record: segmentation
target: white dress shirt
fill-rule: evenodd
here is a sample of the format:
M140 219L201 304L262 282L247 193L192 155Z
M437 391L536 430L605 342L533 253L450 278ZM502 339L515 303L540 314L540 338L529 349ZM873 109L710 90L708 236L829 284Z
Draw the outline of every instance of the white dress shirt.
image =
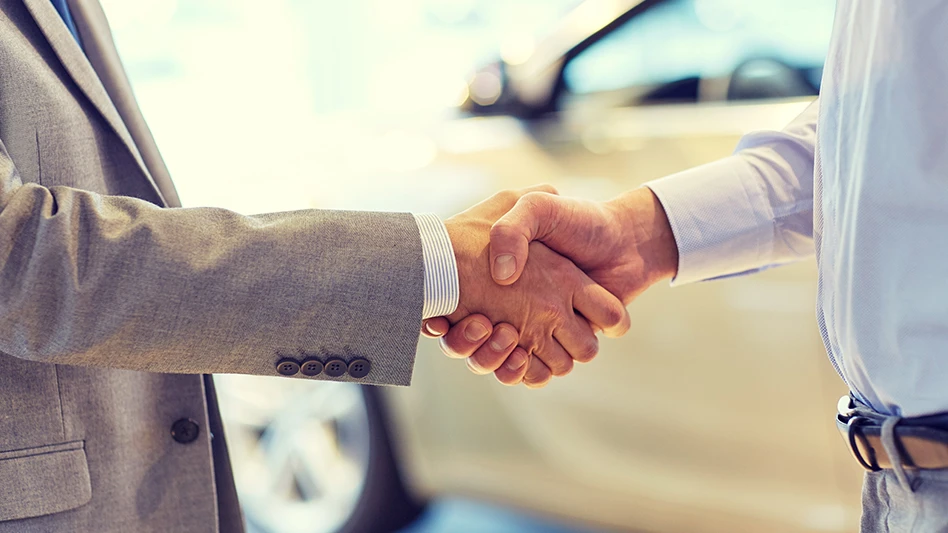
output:
M448 315L457 309L459 298L459 285L456 261L449 235L444 224L437 215L429 213L413 215L419 228L422 246L424 269L424 290L423 319Z
M941 0L839 0L819 99L782 132L753 133L743 138L734 156L648 184L665 207L679 246L680 262L675 284L745 273L816 255L819 274L816 316L829 357L851 390L873 408L889 415L916 416L948 411L948 45L948 2Z

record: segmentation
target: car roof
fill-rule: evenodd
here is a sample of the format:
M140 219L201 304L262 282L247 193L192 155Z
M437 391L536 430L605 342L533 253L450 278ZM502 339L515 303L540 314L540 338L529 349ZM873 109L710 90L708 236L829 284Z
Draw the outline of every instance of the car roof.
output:
M553 29L536 44L535 51L523 64L524 70L533 71L541 71L567 56L576 55L601 37L647 9L659 4L667 2L667 0L586 0L567 13Z

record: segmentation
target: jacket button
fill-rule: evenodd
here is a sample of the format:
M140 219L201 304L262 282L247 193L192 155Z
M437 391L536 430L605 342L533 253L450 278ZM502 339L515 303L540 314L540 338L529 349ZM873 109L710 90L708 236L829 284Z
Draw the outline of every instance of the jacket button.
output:
M319 360L315 359L305 359L300 365L300 372L305 376L311 377L319 375L323 370L324 366Z
M350 363L348 369L350 376L358 379L363 378L369 374L371 368L371 364L368 360L362 359L356 359Z
M345 374L347 370L347 366L342 360L338 359L332 359L327 361L324 368L326 375L335 378L337 378Z
M171 429L171 435L176 442L183 444L187 444L196 440L200 431L198 424L192 420L185 417L174 422Z
M282 359L276 364L276 369L279 374L286 376L292 376L296 374L300 371L300 365L295 361L291 359Z

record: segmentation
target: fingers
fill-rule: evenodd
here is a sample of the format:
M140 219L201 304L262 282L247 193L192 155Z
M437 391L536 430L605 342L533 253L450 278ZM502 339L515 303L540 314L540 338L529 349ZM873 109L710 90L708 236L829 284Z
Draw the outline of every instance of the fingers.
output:
M519 199L512 209L495 222L490 231L490 263L492 276L496 282L502 285L509 285L519 279L527 260L529 243L549 233L555 225L560 214L554 195L542 192L530 192Z
M507 385L515 385L521 382L527 370L529 357L524 349L517 346L519 334L516 328L509 324L502 323L494 327L484 315L475 314L467 316L451 328L446 319L440 318L426 320L422 331L429 336L441 336L441 349L447 356L454 358L467 358L468 369L477 374L485 374L493 372L500 382ZM483 327L492 334L476 340Z
M441 338L441 349L448 357L457 358L465 358L470 356L486 342L493 329L492 323L484 315L473 314L464 318L457 323L445 334Z
M599 342L593 328L586 319L580 316L575 316L570 321L553 331L553 336L575 361L583 363L591 361L598 354Z
M450 322L444 317L438 317L424 320L422 324L421 333L427 337L432 338L438 338L443 336L450 330Z
M498 324L487 342L478 349L467 360L470 370L477 374L487 374L498 370L505 362L516 347L519 340L518 330L509 324Z
M539 388L545 386L552 378L552 372L545 364L542 360L533 354L530 359L526 373L523 378L523 384L529 388Z
M602 330L607 337L619 337L625 334L630 328L630 319L627 309L618 298L584 275L583 283L573 295L573 306L575 310L588 320L593 327Z
M553 338L548 338L541 347L534 351L534 356L539 358L551 372L553 376L566 376L572 369L574 364L573 359L570 355L557 340Z
M495 378L505 385L511 386L516 385L522 382L528 369L530 358L529 354L521 347L517 346L507 358L503 365L494 371Z

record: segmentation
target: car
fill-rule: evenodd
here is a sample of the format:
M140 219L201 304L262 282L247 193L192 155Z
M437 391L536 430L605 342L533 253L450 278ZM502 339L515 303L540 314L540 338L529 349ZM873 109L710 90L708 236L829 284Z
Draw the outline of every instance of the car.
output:
M850 531L858 528L861 474L832 421L836 400L847 391L827 359L814 318L816 273L812 260L757 274L676 288L654 287L630 306L632 329L624 338L602 340L599 357L539 391L507 387L467 372L463 364L442 356L435 341L420 341L411 388L382 388L240 376L219 376L217 382L240 495L250 527L265 533L317 533L384 530L408 522L419 510L417 504L450 494L482 499L561 519L584 529L651 531ZM382 124L360 129L359 140L336 146L327 134L322 153L327 159L357 145L360 157L339 165L352 199L314 206L404 209L406 201L448 217L496 190L549 182L563 193L604 200L648 181L729 155L742 135L755 130L781 128L816 97L832 24L833 0L590 0L577 6L547 37L513 36L496 59L472 74L456 114L446 118ZM379 161L396 161L397 169L376 166Z

